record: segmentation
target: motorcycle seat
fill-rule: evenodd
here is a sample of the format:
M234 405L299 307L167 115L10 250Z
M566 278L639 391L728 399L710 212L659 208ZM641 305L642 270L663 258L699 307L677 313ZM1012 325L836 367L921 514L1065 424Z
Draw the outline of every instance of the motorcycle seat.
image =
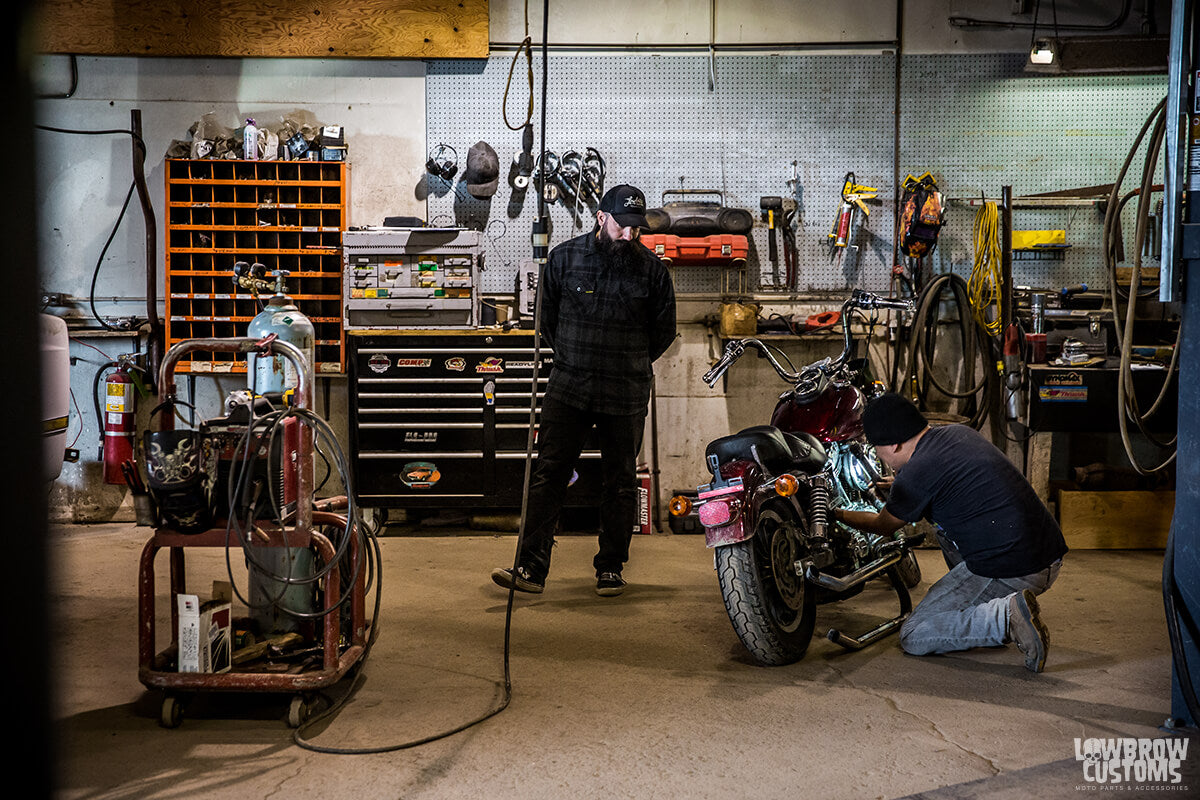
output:
M791 434L769 425L760 425L747 428L737 433L713 440L706 448L706 456L715 455L720 463L740 458L754 461L756 451L759 459L771 472L776 473L794 467L820 468L826 459L825 449L818 439L807 433Z

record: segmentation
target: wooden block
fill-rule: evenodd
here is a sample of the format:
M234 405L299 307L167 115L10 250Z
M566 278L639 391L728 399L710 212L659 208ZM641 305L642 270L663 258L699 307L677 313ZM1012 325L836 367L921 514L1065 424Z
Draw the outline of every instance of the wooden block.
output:
M1158 267L1141 267L1139 281L1142 286L1154 285L1158 285L1159 281L1160 271ZM1118 285L1127 286L1131 285L1133 274L1133 267L1127 266L1117 266L1115 270Z
M1068 546L1074 549L1163 549L1166 544L1175 505L1175 491L1076 491L1060 490L1058 494L1058 519Z
M218 0L212 3L165 3L148 0L45 0L37 6L39 13L32 44L39 52L83 55L207 57L404 58L487 58L489 51L489 10L487 0L327 0L314 4L300 4L286 0Z

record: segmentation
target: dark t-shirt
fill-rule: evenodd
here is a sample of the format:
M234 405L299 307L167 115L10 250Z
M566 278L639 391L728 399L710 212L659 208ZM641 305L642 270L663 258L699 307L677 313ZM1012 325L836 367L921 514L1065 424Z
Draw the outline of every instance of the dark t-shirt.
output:
M989 578L1011 578L1039 572L1068 552L1061 530L1021 472L998 449L975 430L965 425L949 425L932 428L922 437L909 461L896 474L885 509L900 519L911 522L926 518L938 525L957 546L971 572Z

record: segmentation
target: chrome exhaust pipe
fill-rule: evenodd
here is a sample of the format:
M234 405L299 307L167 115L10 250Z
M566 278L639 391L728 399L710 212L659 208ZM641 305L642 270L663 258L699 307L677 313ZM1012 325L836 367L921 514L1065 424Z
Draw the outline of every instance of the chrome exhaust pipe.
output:
M864 566L844 578L840 578L819 572L814 566L808 566L805 572L806 579L818 585L840 593L843 593L866 581L875 577L900 561L904 551L896 550Z

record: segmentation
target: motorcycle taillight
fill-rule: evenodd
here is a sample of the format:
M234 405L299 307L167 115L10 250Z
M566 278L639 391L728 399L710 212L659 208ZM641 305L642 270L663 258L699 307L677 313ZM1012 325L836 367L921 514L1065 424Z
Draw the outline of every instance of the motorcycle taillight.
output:
M736 503L725 500L712 500L700 506L697 510L698 517L702 525L706 527L715 527L725 525L732 521L736 516Z

